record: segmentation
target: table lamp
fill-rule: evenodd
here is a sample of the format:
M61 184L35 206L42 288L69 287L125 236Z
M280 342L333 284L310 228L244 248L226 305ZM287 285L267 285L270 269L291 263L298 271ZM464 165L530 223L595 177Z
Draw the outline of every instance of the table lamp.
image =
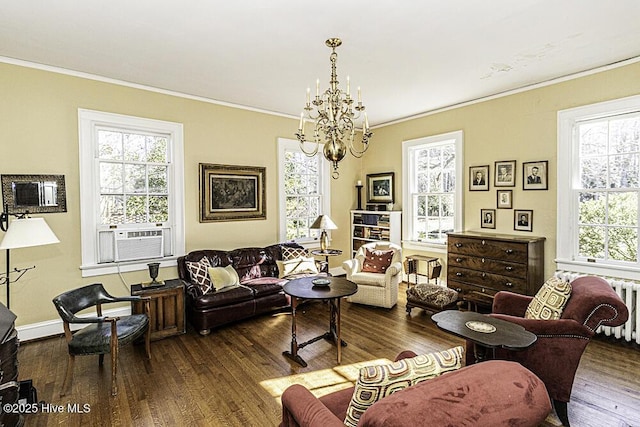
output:
M320 237L320 248L323 252L327 250L328 246L328 236L325 230L332 230L338 228L332 220L326 215L319 215L310 227L310 229L318 229L322 230Z
M32 269L36 266L21 269L10 270L10 250L21 248L39 246L56 243L59 243L59 240L47 224L43 218L31 218L27 216L28 212L21 214L10 214L19 217L9 223L9 214L6 214L6 208L0 219L0 228L6 233L0 244L0 250L6 250L6 276L0 282L0 284L6 284L6 306L10 309L10 286L11 282L10 273L15 272L20 273L14 282L20 279L25 272Z

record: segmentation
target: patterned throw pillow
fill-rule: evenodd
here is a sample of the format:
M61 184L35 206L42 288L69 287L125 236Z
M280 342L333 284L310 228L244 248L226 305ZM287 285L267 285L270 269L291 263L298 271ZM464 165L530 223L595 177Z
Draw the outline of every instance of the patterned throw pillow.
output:
M312 258L299 257L291 260L285 261L276 260L279 271L279 278L284 278L290 275L306 273L311 274L319 274L318 270L315 264L315 260Z
M534 297L527 308L525 315L526 319L555 320L560 319L563 310L570 297L572 289L570 283L555 277L552 277L546 281Z
M239 286L240 281L237 273L231 264L225 267L212 267L208 268L208 272L211 282L212 286L215 290L217 292L222 290L226 291Z
M202 293L205 294L212 290L212 286L210 278L208 273L208 269L211 265L207 257L203 257L199 262L186 261L186 266L191 278L191 282L192 282L198 285Z
M362 272L368 272L384 274L391 263L394 254L394 250L373 250L371 251L367 248L365 248L365 257L363 263Z
M282 261L286 261L301 257L307 257L308 253L306 249L302 248L294 248L285 246L281 246L282 252Z
M398 391L421 382L438 376L444 373L459 369L462 365L464 351L462 345L444 351L421 355L411 358L403 359L388 365L371 366L360 369L359 375L351 401L347 410L347 414L344 422L346 426L355 427L364 412L377 401Z

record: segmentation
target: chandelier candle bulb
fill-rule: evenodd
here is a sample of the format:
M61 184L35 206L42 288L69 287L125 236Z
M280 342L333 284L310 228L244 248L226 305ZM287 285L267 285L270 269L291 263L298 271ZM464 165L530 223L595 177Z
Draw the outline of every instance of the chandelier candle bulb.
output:
M304 122L304 118L303 120L304 113L301 113L300 116L300 120L299 127L298 129L302 132L300 133L304 134L303 130Z
M317 79L316 82L316 98L319 98L319 79Z
M346 81L346 93L348 99L350 95L350 78L351 77L347 76Z
M307 88L306 99L306 104L308 108L310 104L310 88Z
M361 88L359 87L357 88L358 98L358 102L360 103L362 102L361 93Z

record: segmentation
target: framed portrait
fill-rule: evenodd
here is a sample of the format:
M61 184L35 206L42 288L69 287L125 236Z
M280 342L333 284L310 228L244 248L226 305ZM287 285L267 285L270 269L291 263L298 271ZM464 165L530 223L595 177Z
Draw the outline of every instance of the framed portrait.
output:
M367 174L367 187L368 203L394 203L394 172L385 172L387 173Z
M512 190L497 190L497 209L511 209L513 205L513 200L512 202L513 194Z
M482 166L471 166L469 169L469 191L489 191L489 183L490 179L489 174L489 165Z
M495 187L515 187L516 163L515 159L510 161L495 161L494 184Z
M523 190L548 190L548 161L536 161L534 162L523 162Z
M514 230L521 231L527 231L531 232L533 229L533 210L514 210Z
M208 164L200 163L200 222L232 221L239 220L260 220L266 219L266 203L265 178L266 168L262 167L236 166L230 165Z
M481 209L481 228L495 229L496 228L495 224L496 210L494 209Z

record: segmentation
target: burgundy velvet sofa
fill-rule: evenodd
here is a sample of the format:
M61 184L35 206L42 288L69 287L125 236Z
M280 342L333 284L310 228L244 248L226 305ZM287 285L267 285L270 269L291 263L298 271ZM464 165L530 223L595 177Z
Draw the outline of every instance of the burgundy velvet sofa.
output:
M187 318L200 334L207 335L213 328L264 313L275 311L290 306L290 298L284 294L282 287L287 280L278 278L279 273L276 261L282 259L282 247L304 249L299 245L292 243L280 243L261 248L257 247L238 248L230 251L214 250L197 250L177 259L179 278L186 283L186 306ZM214 292L203 294L199 286L192 279L186 265L186 261L199 262L203 257L207 258L212 267L225 267L231 264L238 274L241 286L224 292Z
M540 425L551 411L551 403L545 386L537 376L517 363L506 361L489 361L465 367L401 390L376 402L365 411L358 423L359 427L383 426L394 427L430 425L428 426L484 426L491 427L506 426L531 427ZM348 388L317 398L302 385L294 384L286 389L282 396L283 415L280 427L335 427L344 426L344 421L354 388ZM414 352L404 351L395 360L415 356Z

